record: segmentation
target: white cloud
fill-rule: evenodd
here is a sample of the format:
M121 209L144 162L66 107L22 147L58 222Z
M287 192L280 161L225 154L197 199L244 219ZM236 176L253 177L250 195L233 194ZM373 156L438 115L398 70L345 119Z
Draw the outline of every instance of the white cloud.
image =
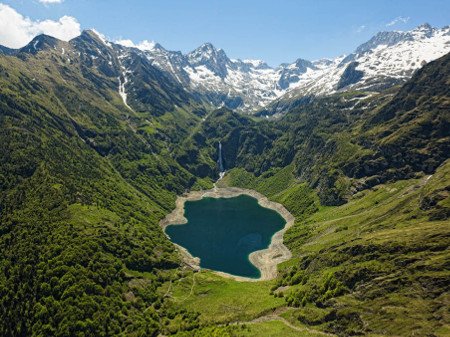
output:
M25 17L9 6L0 3L0 44L12 48L19 48L24 46L32 40L35 36L43 33L59 39L67 41L81 34L80 23L74 17L68 16L62 16L58 21L50 20L34 21L27 17Z
M141 50L150 50L154 49L156 43L152 41L144 40L137 44L135 44L132 40L128 39L120 39L122 40L117 40L116 43L122 45L126 47L132 47L137 48Z
M128 39L120 39L115 41L116 43L126 47L135 47L135 45L132 40Z
M400 23L407 23L409 21L410 17L405 17L399 16L397 17L388 23L387 22L386 27L392 26L397 24Z
M61 3L64 1L62 0L37 0L41 3L46 4L52 4Z

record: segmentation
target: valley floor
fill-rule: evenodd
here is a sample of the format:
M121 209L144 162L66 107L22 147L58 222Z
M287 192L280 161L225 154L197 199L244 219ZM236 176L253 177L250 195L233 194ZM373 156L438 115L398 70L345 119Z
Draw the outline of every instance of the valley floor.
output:
M317 212L298 221L285 235L286 244L291 248L294 257L278 266L281 274L277 279L254 282L240 282L207 270L194 271L178 281L165 283L159 290L166 299L183 308L188 308L200 313L200 328L193 331L178 332L177 336L310 336L363 334L370 336L407 336L412 334L423 335L431 333L435 336L446 336L449 332L449 318L445 311L450 299L445 289L449 274L443 266L449 262L448 247L450 232L448 220L430 219L430 211L422 211L420 204L426 198L440 192L439 203L448 204L448 191L437 186L447 186L450 179L450 162L446 162L434 175L377 186L369 190L358 193L346 204L336 207L320 207ZM331 300L324 300L320 306L306 297L306 302L299 305L294 302L301 292L307 296L314 283L320 285L323 279L337 277L345 290L331 294ZM293 277L304 272L295 268L305 257L310 259L310 266L303 269L309 275L299 283ZM292 237L301 234L307 228L309 232L307 238L297 246L292 246ZM229 184L236 180L231 172L224 182ZM339 257L345 251L351 255ZM270 199L277 200L277 195L271 195ZM198 198L205 192L196 192ZM368 256L365 250L373 251Z

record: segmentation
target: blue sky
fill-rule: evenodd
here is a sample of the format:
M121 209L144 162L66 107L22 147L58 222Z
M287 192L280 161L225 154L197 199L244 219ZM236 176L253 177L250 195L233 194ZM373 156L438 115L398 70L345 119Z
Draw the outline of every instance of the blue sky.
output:
M161 43L165 48L173 50L190 51L204 42L210 42L219 48L223 48L231 58L252 58L263 59L271 65L292 61L299 57L312 60L324 57L331 57L349 53L376 33L383 30L407 30L427 21L433 26L440 27L450 24L450 0L407 1L379 0L374 1L338 0L309 1L293 0L280 0L276 1L262 0L255 1L251 0L199 0L195 1L181 0L140 1L132 0L0 0L0 3L11 7L26 18L36 21L43 20L58 20L64 16L74 17L82 29L94 28L106 35L110 40L130 39L136 42L146 39ZM50 4L42 4L48 1L62 2Z

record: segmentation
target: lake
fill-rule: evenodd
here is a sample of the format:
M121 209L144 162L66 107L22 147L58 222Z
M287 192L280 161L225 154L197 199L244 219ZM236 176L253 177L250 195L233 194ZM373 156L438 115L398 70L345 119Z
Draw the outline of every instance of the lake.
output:
M186 201L185 206L185 216L189 222L181 225L170 225L166 227L166 232L173 242L185 248L195 257L200 257L200 267L251 278L260 278L260 271L249 260L250 253L267 248L271 241L273 234L285 227L286 222L278 212L260 206L255 198L245 195L241 195L233 198L203 198L197 201Z

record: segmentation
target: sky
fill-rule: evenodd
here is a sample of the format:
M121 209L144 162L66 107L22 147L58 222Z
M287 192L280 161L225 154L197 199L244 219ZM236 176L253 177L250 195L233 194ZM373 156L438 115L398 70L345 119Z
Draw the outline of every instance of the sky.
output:
M366 41L379 31L409 30L425 22L439 28L450 24L450 0L378 0L374 1L352 0L257 0L49 0L0 0L0 44L16 48L26 45L36 34L44 33L65 40L75 37L84 29L94 29L102 33L111 41L130 40L137 44L146 40L158 42L167 49L189 52L207 41L224 50L230 58L261 59L274 66L301 58L311 60L334 57L350 53L360 44Z

